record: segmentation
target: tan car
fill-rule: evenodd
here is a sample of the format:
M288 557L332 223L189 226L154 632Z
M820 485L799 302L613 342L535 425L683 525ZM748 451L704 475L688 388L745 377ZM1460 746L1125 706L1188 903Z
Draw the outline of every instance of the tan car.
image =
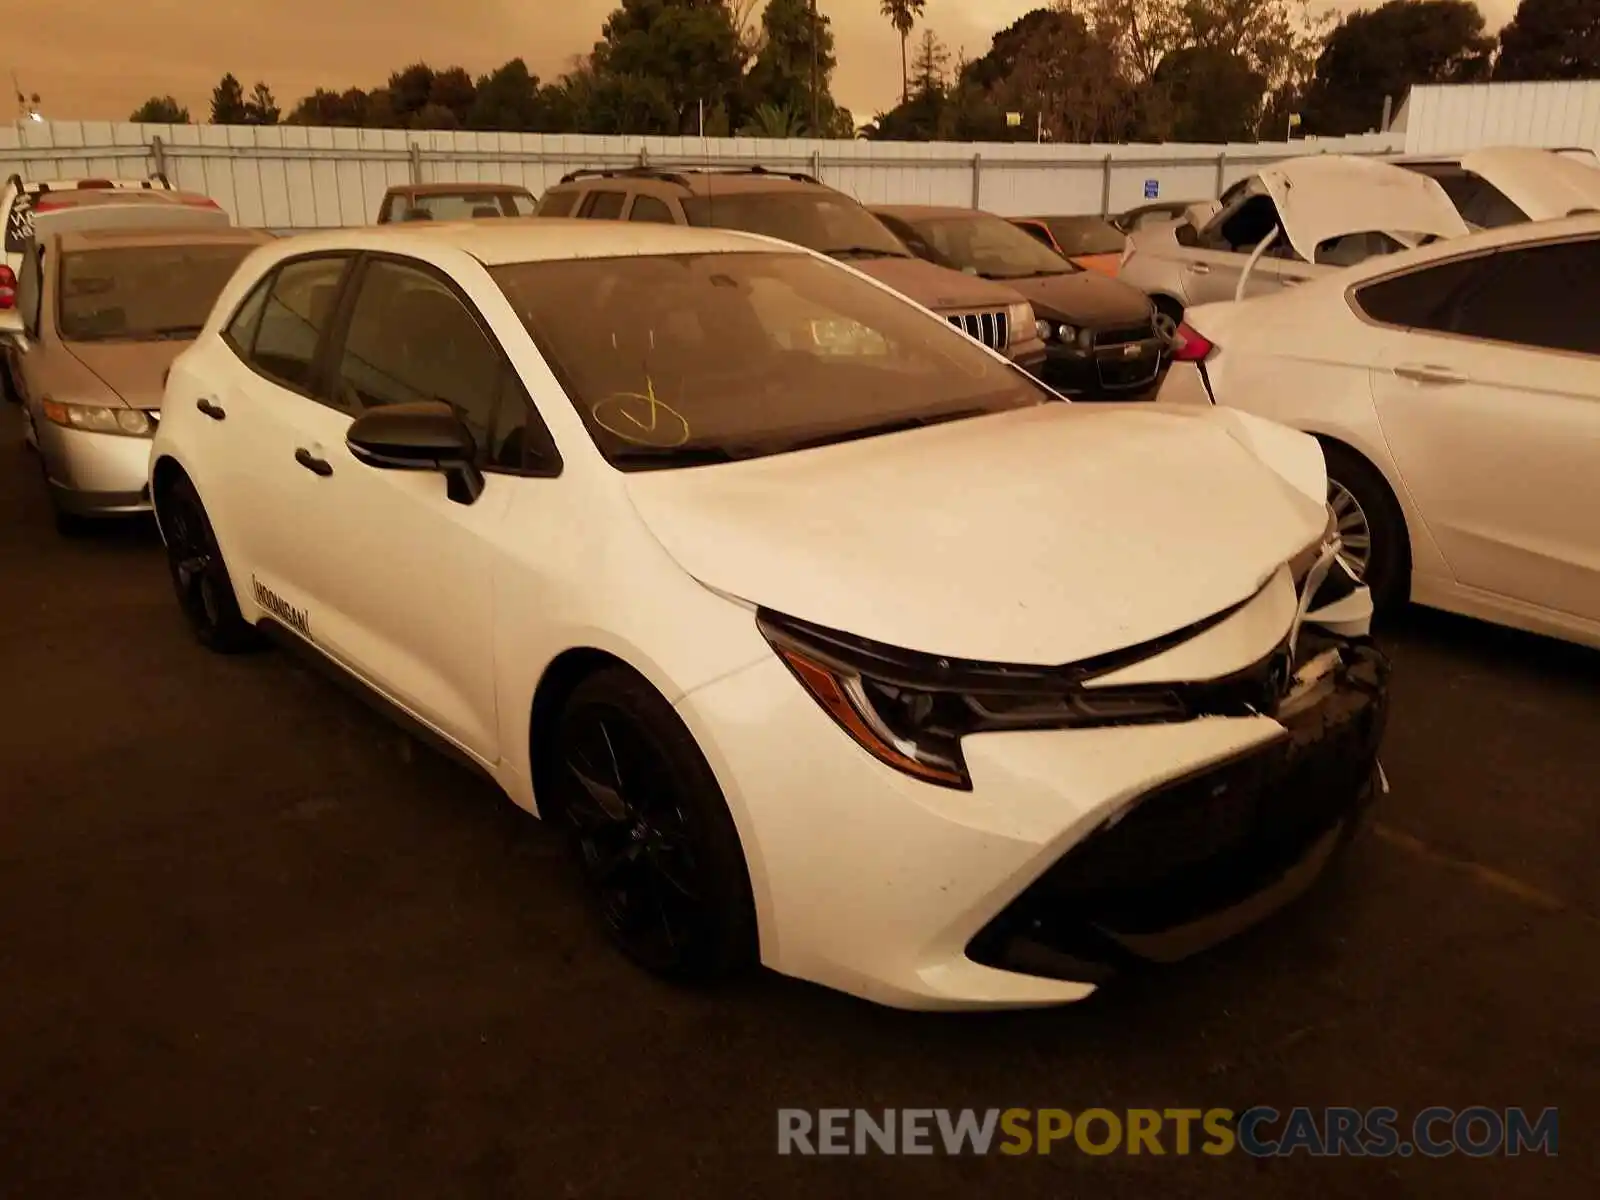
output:
M201 331L214 302L238 265L258 246L273 240L266 232L201 221L169 220L165 226L148 227L109 220L110 210L91 206L69 213L36 212L8 322L0 323L15 334L6 348L8 383L26 411L26 440L37 452L61 532L76 532L88 518L145 512L150 508L147 481L150 441L158 422L167 368Z
M388 189L380 205L376 223L381 224L417 220L457 220L532 216L537 203L532 193L522 186L485 182L444 183L396 185Z
M1031 304L1017 289L919 259L859 202L808 175L755 168L714 170L692 167L646 167L585 170L569 174L543 195L537 215L726 228L778 238L839 260L945 318L949 323L1029 369L1037 370L1046 357Z

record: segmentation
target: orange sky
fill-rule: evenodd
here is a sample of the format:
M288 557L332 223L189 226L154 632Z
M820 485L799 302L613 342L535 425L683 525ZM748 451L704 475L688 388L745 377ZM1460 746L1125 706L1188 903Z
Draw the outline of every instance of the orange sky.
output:
M202 121L208 111L210 88L230 70L249 88L257 78L269 83L284 109L316 87L377 86L397 67L422 59L436 66L460 64L477 74L520 54L546 79L559 74L572 55L589 50L615 0L45 0L24 6L0 46L26 92L39 92L46 117L123 119L149 95L171 92ZM862 120L893 103L899 88L898 43L878 11L878 0L818 0L837 33L841 63L834 94ZM1044 0L928 0L927 21L946 42L975 56L986 49L993 32ZM1508 18L1516 0L1482 0L1492 27ZM1333 0L1341 8L1357 7L1356 0Z

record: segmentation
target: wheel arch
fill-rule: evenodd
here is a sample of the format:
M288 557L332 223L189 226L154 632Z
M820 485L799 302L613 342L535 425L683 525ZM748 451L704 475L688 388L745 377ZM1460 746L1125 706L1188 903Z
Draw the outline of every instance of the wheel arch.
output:
M560 652L547 664L534 688L527 725L529 782L536 816L544 817L539 800L541 785L548 770L548 756L541 752L547 747L555 729L556 721L566 701L583 680L603 669L620 666L638 676L659 692L660 688L646 673L620 655L595 646L584 645L571 647Z
M1401 542L1406 580L1403 599L1409 596L1416 558L1415 545L1418 527L1403 484L1374 456L1344 437L1314 428L1306 428L1305 432L1314 437L1326 452L1332 447L1364 463L1383 484L1400 520L1403 535Z

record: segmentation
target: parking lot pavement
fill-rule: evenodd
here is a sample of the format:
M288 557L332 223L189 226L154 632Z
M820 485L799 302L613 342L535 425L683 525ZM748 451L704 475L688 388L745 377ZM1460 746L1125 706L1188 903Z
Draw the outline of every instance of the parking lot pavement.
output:
M1111 987L1077 1008L987 1017L899 1014L766 974L716 994L684 993L635 972L604 946L549 835L482 784L399 735L353 698L279 652L227 660L200 651L180 625L153 532L141 526L68 542L53 531L9 408L0 413L0 656L5 684L0 765L0 1195L22 1197L765 1196L1527 1196L1594 1195L1600 1103L1600 828L1600 656L1459 621L1417 615L1392 638L1397 693L1384 761L1393 787L1378 824L1311 900L1208 958ZM1086 1155L1063 1145L1048 1157L822 1159L776 1156L777 1107L1250 1107L1561 1106L1560 1158L1325 1161Z

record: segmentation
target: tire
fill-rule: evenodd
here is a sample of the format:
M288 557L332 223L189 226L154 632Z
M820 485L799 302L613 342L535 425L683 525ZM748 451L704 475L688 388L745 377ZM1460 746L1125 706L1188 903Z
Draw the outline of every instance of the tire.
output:
M171 578L182 613L201 644L220 654L233 654L253 649L261 642L256 630L243 618L225 564L203 505L190 480L183 476L164 491L157 504Z
M757 960L756 920L747 868L736 828L711 769L672 707L643 679L623 666L604 668L578 682L560 712L547 743L546 794L551 797L551 817L563 831L611 941L633 962L660 976L686 983L705 983L736 975Z
M1362 456L1340 444L1323 443L1329 479L1329 502L1334 508L1350 552L1345 561L1355 570L1360 552L1364 550L1357 572L1370 589L1376 612L1389 614L1409 599L1410 561L1409 535L1402 510L1382 474Z
M1152 302L1157 311L1158 321L1164 320L1170 323L1170 327L1162 330L1169 338L1176 332L1178 326L1182 321L1184 313L1184 307L1181 303L1169 296L1161 295L1152 297Z
M63 510L52 503L53 523L58 534L63 537L76 539L86 536L91 530L91 521L87 518Z

